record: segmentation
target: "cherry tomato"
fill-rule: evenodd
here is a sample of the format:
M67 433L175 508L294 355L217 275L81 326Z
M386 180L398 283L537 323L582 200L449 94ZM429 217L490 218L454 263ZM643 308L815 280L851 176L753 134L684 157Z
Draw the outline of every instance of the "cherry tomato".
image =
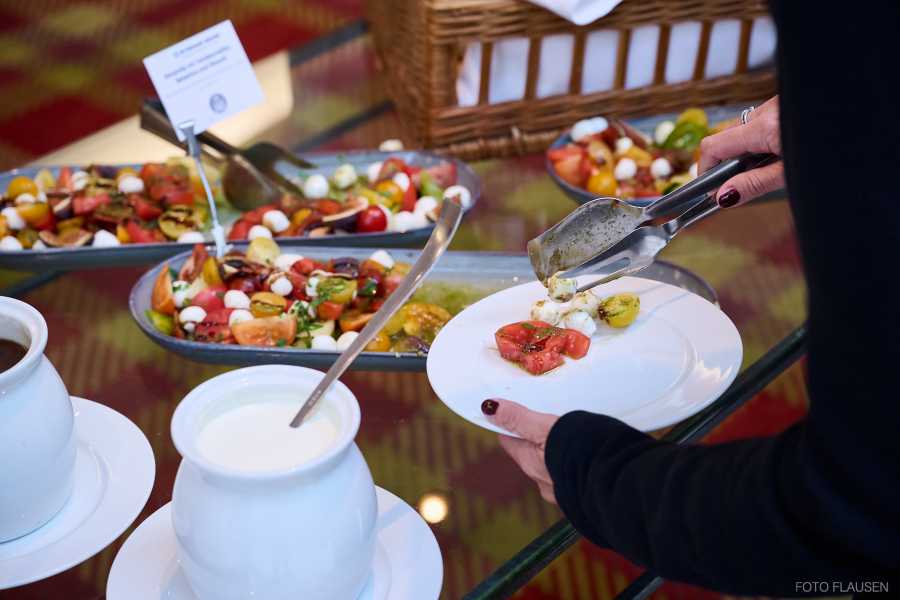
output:
M291 270L302 275L308 275L315 270L323 267L324 266L310 258L304 258L292 264Z
M139 176L144 182L146 186L152 183L157 179L163 176L165 169L163 165L158 163L145 163L142 167L139 173Z
M320 304L317 309L317 314L318 318L324 321L339 319L343 311L343 305L335 302L325 301Z
M321 213L325 215L332 215L341 211L341 203L331 199L322 199L315 202L314 207Z
M404 192L401 204L401 210L411 212L414 210L416 202L418 198L416 189L411 183Z
M358 214L356 228L357 232L377 232L387 230L387 219L383 211L376 206L370 206Z
M27 193L36 196L39 192L37 184L31 179L25 176L16 176L10 181L6 191L6 196L11 199L14 199L20 195Z
M617 182L613 174L608 170L602 170L592 175L588 178L587 189L588 191L599 196L615 196L617 189Z
M262 223L262 219L265 213L280 208L275 204L273 203L254 209L243 214L241 220L248 222L251 225L258 225Z

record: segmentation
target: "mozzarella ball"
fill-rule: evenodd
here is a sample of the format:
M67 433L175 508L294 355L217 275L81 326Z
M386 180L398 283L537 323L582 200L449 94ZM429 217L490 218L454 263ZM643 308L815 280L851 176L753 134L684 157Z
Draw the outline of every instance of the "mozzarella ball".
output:
M319 282L319 278L315 276L308 278L305 290L306 295L310 298L314 298L317 294L317 287Z
M451 185L443 192L443 198L444 200L456 197L464 210L471 207L473 201L472 199L471 192L463 186L459 185Z
M628 137L621 137L616 140L615 147L615 151L620 154L625 152L634 146L634 143L632 139Z
M357 180L357 174L353 165L344 163L335 170L333 177L336 186L341 189L346 189L353 185Z
M407 174L403 172L398 172L393 175L392 180L399 188L405 192L411 184L411 180Z
M202 233L195 231L188 231L181 234L177 239L177 243L202 243L205 241Z
M46 193L43 191L39 191L38 195L36 197L36 201L41 203L45 203L48 201L47 198Z
M26 227L25 221L14 207L8 207L1 210L0 215L5 216L7 225L10 229L15 231L20 230Z
M608 126L608 121L601 116L577 121L572 128L571 133L572 139L577 142L581 141L590 136L604 131Z
M78 170L71 174L71 183L73 191L79 191L84 189L87 185L90 179L90 177L88 173L82 170Z
M327 320L329 321L319 322L316 327L309 330L309 335L314 338L318 336L331 337L335 328L335 320Z
M417 200L413 212L416 214L426 215L438 207L439 204L437 199L431 196L423 196Z
M675 122L668 120L659 123L654 130L654 142L660 146L664 143L675 127Z
M254 319L253 315L250 311L243 308L239 308L232 311L229 317L228 323L230 327L238 323L249 321Z
M23 250L23 246L19 240L15 237L7 235L0 239L0 250L7 251L12 251Z
M187 306L179 314L179 321L182 323L187 323L192 322L197 323L201 322L205 319L207 314L205 310L198 306Z
M41 240L37 239L32 246L32 250L46 249L47 247L45 243Z
M263 215L262 224L275 233L280 233L288 229L291 223L285 213L279 210L270 210Z
M698 165L697 163L693 163L690 167L688 173L689 171L689 175L693 178L696 178L698 175Z
M100 229L96 232L93 239L92 246L97 247L110 247L119 246L120 242L116 235L113 234L108 231Z
M531 319L545 322L551 325L557 325L561 317L561 305L556 303L543 300L539 300L532 306L530 315Z
M598 310L600 303L600 298L599 298L589 290L588 291L576 293L571 302L571 309L585 312L593 318L598 317Z
M337 344L334 338L329 335L317 335L312 338L311 348L315 350L330 351L337 351Z
M329 191L329 185L327 180L322 174L314 174L307 178L302 189L304 196L311 199L317 199L326 197Z
M370 164L367 169L367 178L371 184L377 181L383 165L381 161Z
M144 183L139 177L131 175L122 176L118 181L118 189L122 194L139 193L144 190Z
M581 310L571 310L563 317L563 324L565 328L576 330L589 337L596 331L597 326L593 318L587 313Z
M282 276L276 279L270 286L272 292L280 296L288 296L292 292L293 288L292 284L288 278Z
M225 307L235 309L249 309L251 304L251 299L245 292L238 290L229 290L225 292L223 299Z
M22 193L17 196L14 201L17 206L34 204L37 200L35 196L29 193Z
M379 150L383 152L395 152L402 151L404 148L402 141L398 139L388 139L381 142L379 146Z
M621 158L616 165L614 172L615 178L620 181L633 178L637 172L637 166L634 160L630 158Z
M368 259L380 264L387 269L392 269L395 263L393 258L387 251L383 250L376 250Z
M339 336L336 342L336 349L341 352L344 352L358 336L358 333L354 331L348 331Z
M549 279L547 283L548 292L551 299L557 302L567 302L572 299L577 290L577 283L576 279L571 279L561 278L556 275L552 275Z
M656 158L651 164L650 170L653 177L660 179L668 177L671 175L673 170L671 165L667 159L663 158Z
M401 211L394 215L391 231L404 232L427 226L427 219L424 214L418 214L407 211Z
M289 271L294 263L303 259L303 255L285 253L287 254L282 254L275 258L274 262L274 266L281 271Z
M267 238L271 239L273 237L270 229L262 225L253 225L248 232L248 240L253 240L257 238Z
M187 302L190 289L190 285L186 282L181 280L177 280L173 282L173 300L176 307L179 308L183 307Z

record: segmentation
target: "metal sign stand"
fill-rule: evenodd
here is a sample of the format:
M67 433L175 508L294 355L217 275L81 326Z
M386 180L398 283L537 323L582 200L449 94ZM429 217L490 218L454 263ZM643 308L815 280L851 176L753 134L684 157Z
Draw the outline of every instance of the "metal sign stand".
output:
M201 159L200 147L194 132L194 121L185 121L178 126L188 142L187 154L193 158L200 178L203 185L210 210L213 225L211 231L216 248L216 257L221 259L224 255L226 250L226 243L224 231L219 221L215 201Z

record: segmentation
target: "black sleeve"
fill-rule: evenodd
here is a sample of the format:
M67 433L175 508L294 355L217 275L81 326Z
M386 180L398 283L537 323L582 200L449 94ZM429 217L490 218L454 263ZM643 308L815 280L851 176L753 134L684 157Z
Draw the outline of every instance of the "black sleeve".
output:
M561 417L548 438L546 460L561 509L585 537L667 577L731 593L797 596L796 581L894 580L900 569L900 323L896 297L900 272L900 74L894 41L900 33L900 3L815 4L786 0L772 4L779 35L778 60L782 138L788 183L809 291L808 385L812 402L807 419L776 437L708 446L682 447L658 442L610 417L579 412Z

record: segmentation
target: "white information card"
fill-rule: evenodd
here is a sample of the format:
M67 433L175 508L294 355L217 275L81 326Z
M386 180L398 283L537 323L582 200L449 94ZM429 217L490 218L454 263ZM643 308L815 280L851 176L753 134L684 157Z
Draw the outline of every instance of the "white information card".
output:
M230 20L220 23L145 58L144 65L173 125L180 140L184 142L184 137L177 125L190 120L194 121L194 132L199 133L226 118L264 101L264 96L245 51Z

